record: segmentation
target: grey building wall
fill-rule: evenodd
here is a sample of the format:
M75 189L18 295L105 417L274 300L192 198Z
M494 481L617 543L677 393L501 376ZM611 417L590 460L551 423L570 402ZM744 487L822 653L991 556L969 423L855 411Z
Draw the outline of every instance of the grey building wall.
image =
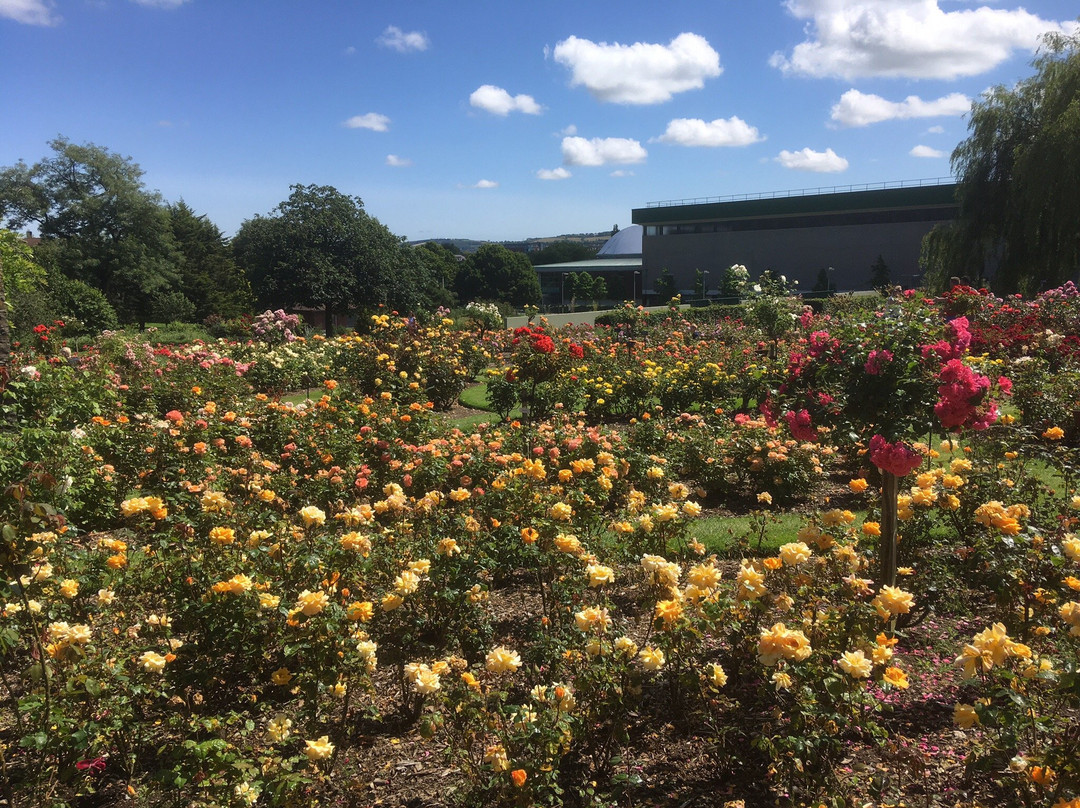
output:
M880 254L889 269L891 282L909 286L921 276L918 264L922 239L936 223L930 222L892 223L825 226L694 234L646 235L643 240L643 261L644 289L650 289L665 267L674 277L678 288L693 288L696 269L709 270L708 285L712 290L719 283L721 270L734 264L744 264L754 279L767 268L798 282L801 288L808 292L817 281L821 269L831 267L830 280L839 291L870 289L871 268Z

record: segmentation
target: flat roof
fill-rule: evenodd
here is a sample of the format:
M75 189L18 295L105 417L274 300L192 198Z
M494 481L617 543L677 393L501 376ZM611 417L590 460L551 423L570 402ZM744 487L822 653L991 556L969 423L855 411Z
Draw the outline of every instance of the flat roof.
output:
M642 256L632 256L630 257L608 258L598 258L586 260L553 264L538 265L533 268L538 272L567 271L582 271L591 270L596 271L611 270L640 269L642 264Z
M632 221L636 224L659 224L751 218L796 216L810 214L822 214L918 207L947 207L956 205L956 183L945 183L824 192L817 189L800 194L764 196L726 201L702 201L690 200L683 202L655 203L649 207L632 209Z

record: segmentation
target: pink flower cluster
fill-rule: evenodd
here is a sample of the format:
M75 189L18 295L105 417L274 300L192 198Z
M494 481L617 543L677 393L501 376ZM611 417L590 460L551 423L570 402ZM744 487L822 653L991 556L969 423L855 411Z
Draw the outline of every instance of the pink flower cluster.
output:
M893 353L886 349L881 350L872 350L864 366L864 370L869 375L876 376L881 375L885 367L893 361Z
M921 465L923 459L921 455L902 441L890 443L881 434L876 434L870 439L869 450L870 461L877 467L898 477L906 476Z
M933 344L923 346L922 351L924 358L928 358L931 354L936 353L942 362L958 359L966 352L971 343L972 337L969 320L962 316L949 321L947 325L948 332L947 337Z
M784 418L792 434L797 440L804 441L814 441L818 438L817 429L812 425L810 415L807 409L802 409L797 412L790 411L785 414Z
M951 359L944 365L937 377L940 383L938 390L940 398L934 409L942 425L949 430L967 427L977 430L984 430L997 419L998 411L995 401L987 399L991 384L990 379L974 371L959 359Z

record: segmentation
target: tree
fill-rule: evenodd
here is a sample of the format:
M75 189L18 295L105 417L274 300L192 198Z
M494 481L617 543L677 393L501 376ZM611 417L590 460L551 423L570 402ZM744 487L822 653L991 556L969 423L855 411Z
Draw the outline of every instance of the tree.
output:
M455 251L443 244L435 242L426 242L414 248L418 256L427 266L429 271L441 289L446 291L450 303L453 303L453 291L456 277L462 262Z
M590 299L594 297L594 277L586 272L579 272L577 273L568 273L566 279L566 292L570 298L570 312L575 311L578 298L586 299Z
M50 254L56 268L68 277L80 279L100 289L125 320L144 325L154 296L175 289L179 279L167 213L158 194L147 191L142 183L142 169L129 158L120 156L92 144L77 145L61 137L49 143L55 154L29 167L24 161L0 171L0 219L20 229L28 223L37 223L43 241L56 243Z
M597 253L596 248L578 242L568 241L558 241L536 252L529 253L528 257L532 265L536 266L589 260L595 257Z
M1080 33L1069 36L1053 33L1044 36L1042 49L1032 63L1036 74L1011 87L996 86L972 105L968 137L952 153L952 168L958 180L959 215L956 224L933 231L923 246L929 284L939 289L950 275L983 278L985 267L997 265L992 282L999 293L1032 292L1058 285L1075 274L1080 263Z
M876 261L870 266L870 286L881 292L885 292L890 284L890 272L888 266L880 253Z
M660 275L654 283L654 292L656 297L662 301L666 302L677 295L678 291L675 280L667 268L663 268Z
M539 279L528 259L524 254L511 251L502 245L488 243L483 245L464 261L454 283L459 301L488 300L508 303L517 309L529 304L538 305L541 298Z
M594 275L592 279L592 291L593 307L595 311L599 306L599 301L608 297L609 292L607 279L601 275Z
M348 196L329 186L293 185L290 196L267 216L258 216L243 222L233 242L235 254L259 294L260 304L273 308L313 307L324 310L326 335L333 334L333 314L354 305L362 307L381 304L405 310L415 309L424 297L423 285L430 285L430 273L407 246L376 219L366 214L361 198Z
M9 377L11 350L9 311L13 292L27 292L40 288L44 283L45 271L34 263L30 248L20 237L11 231L0 229L0 390L3 390Z
M248 279L233 257L232 250L218 227L204 215L198 215L183 200L168 207L169 223L179 260L180 288L173 294L180 293L193 305L193 318L202 321L213 314L226 319L233 318L252 311L254 300ZM169 295L164 295L158 302L158 306L165 306Z

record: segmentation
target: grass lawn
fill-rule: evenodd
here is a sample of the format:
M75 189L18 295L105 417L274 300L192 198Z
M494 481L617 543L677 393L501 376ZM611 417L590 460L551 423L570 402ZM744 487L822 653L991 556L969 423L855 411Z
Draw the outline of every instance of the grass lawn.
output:
M763 533L760 521L751 515L725 516L705 516L690 522L690 536L700 541L706 546L708 553L715 553L721 556L739 555L739 539L745 539L748 544L748 553L757 555L760 535L760 555L774 555L783 544L798 541L797 532L808 522L805 514L786 512L771 512L766 515ZM855 511L858 524L865 518L865 511Z

